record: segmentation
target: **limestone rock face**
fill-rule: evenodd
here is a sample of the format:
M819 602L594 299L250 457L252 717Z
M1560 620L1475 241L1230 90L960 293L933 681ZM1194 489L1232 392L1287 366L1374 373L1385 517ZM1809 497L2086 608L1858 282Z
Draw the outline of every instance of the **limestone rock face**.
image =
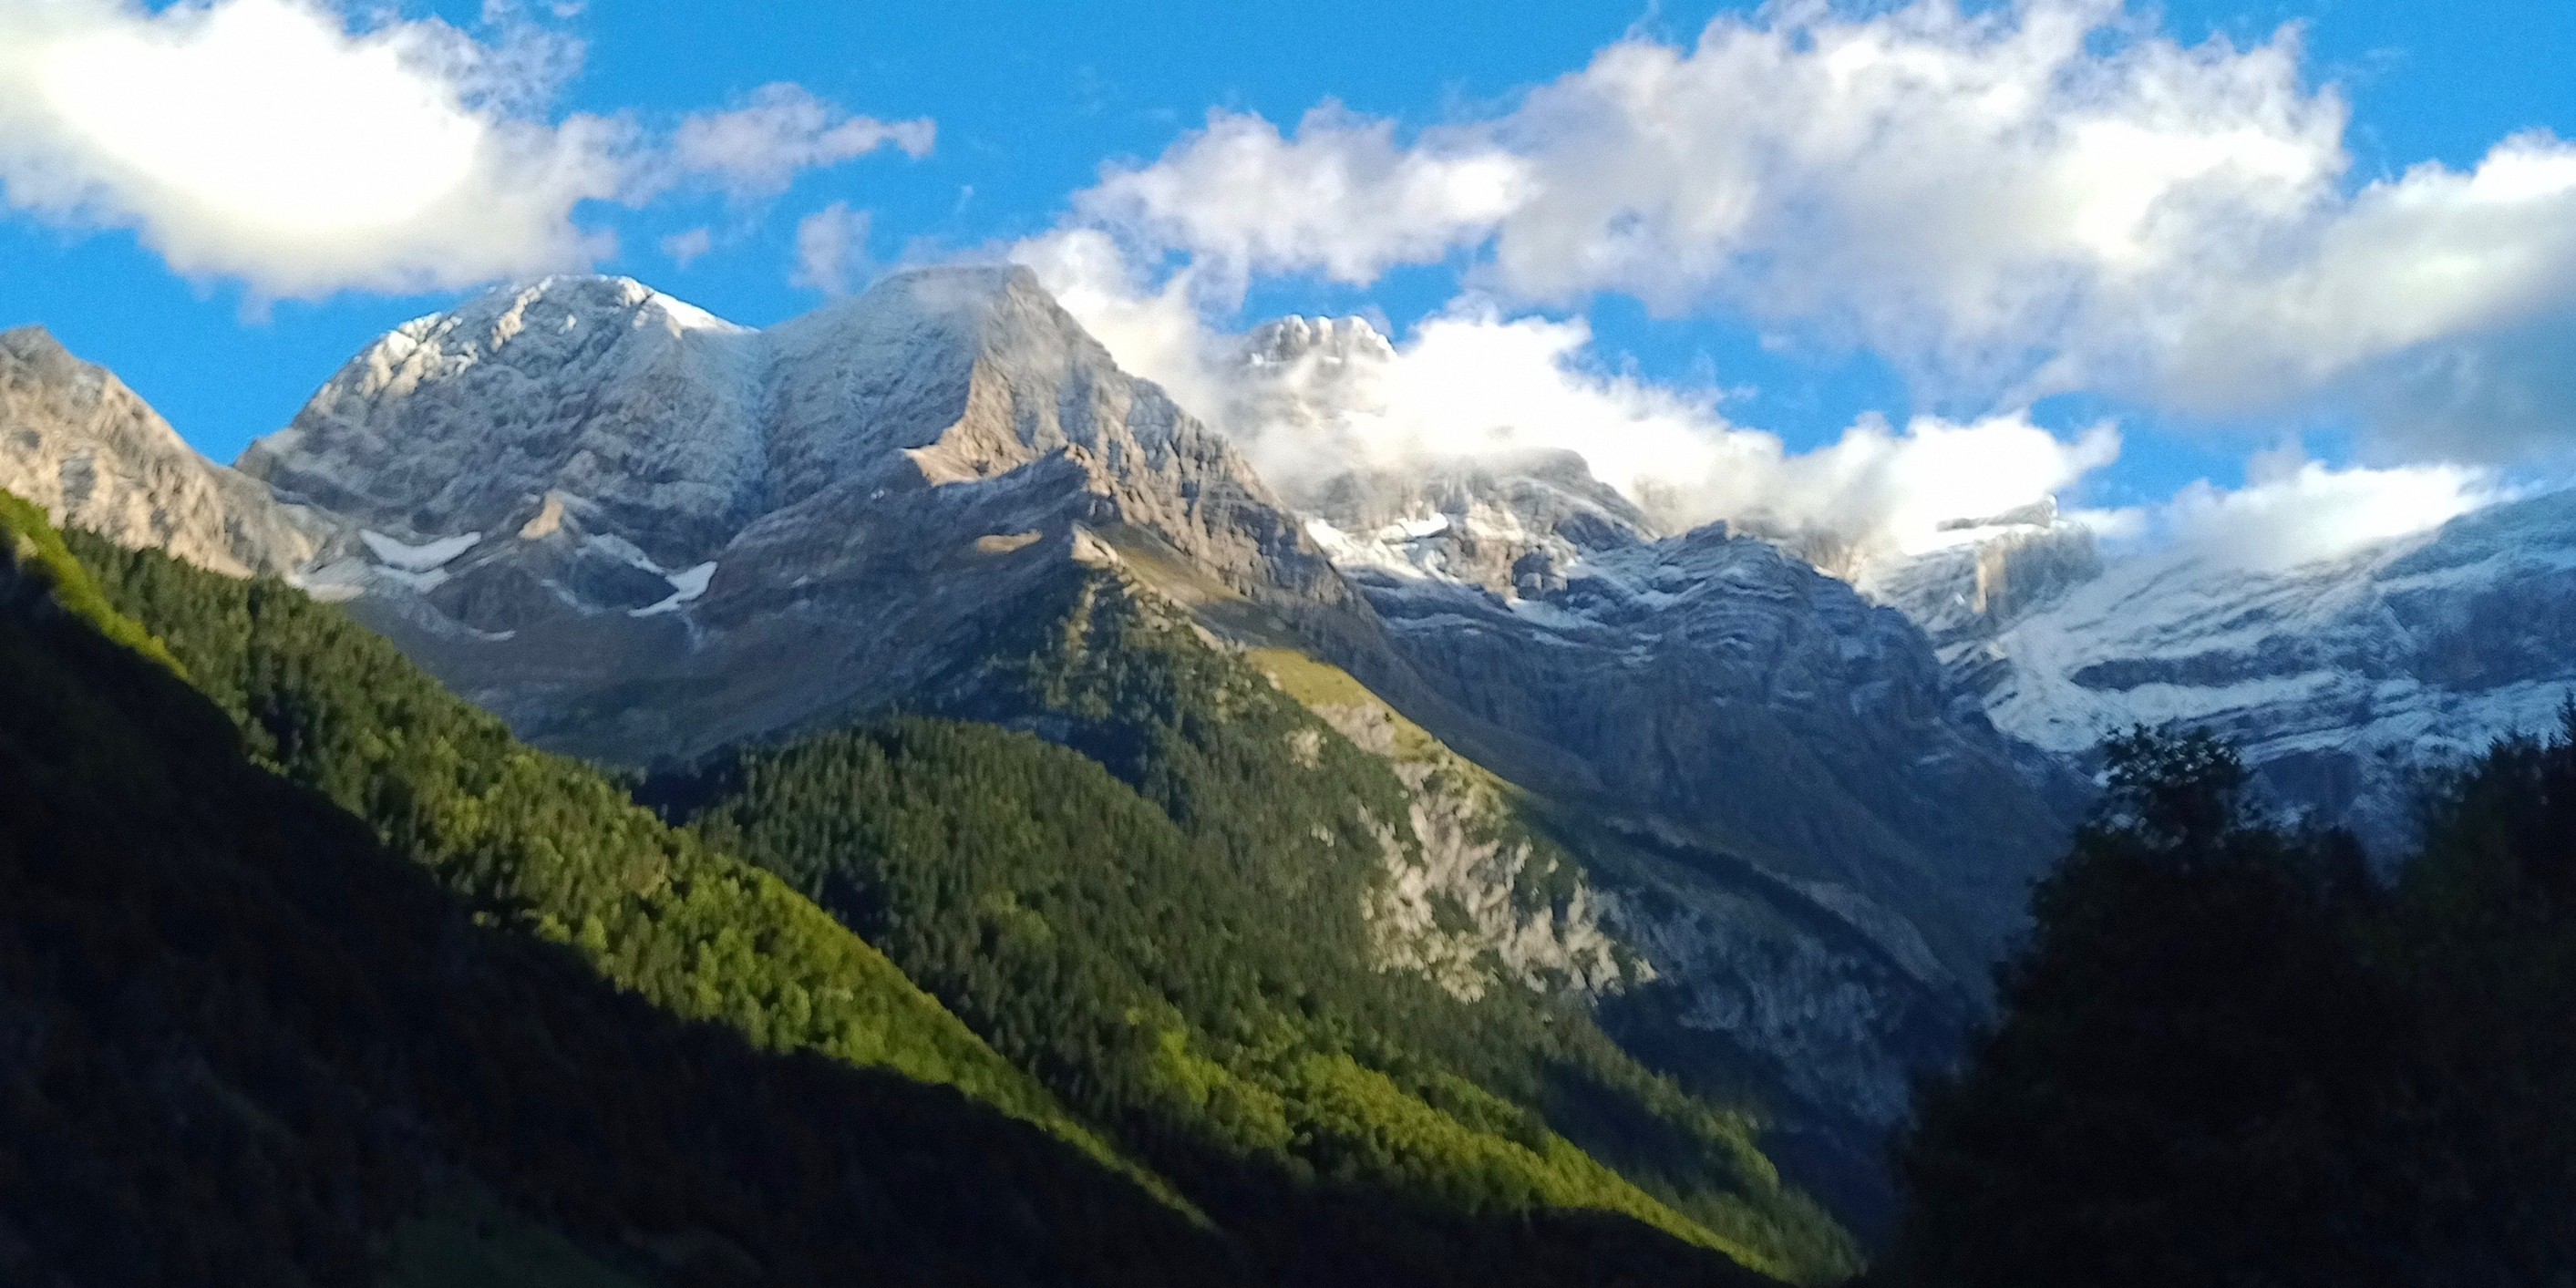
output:
M2576 687L2576 495L2561 491L2510 501L2333 559L2284 568L2254 567L2204 551L2170 550L2110 561L2030 602L1940 639L1952 672L1976 688L1997 725L2057 755L2080 761L2106 735L2136 724L2203 726L2237 741L2263 793L2280 812L2353 828L2383 856L2406 843L2416 771L2475 754L2496 737L2551 729ZM1908 606L1935 627L1946 620L1936 606Z
M188 486L218 501L215 523L129 521L113 535L237 571L283 571L384 632L441 679L546 748L635 766L687 760L738 740L787 736L889 708L960 709L1100 565L1115 563L1190 612L1197 630L1337 663L1383 721L1407 718L1455 759L1402 760L1407 816L1388 819L1390 877L1369 909L1384 966L1421 971L1458 993L1523 986L1584 998L1676 1076L1769 1087L1781 1122L1862 1190L1912 1070L1948 1060L1980 1008L1987 964L2018 927L2027 882L2062 839L2075 790L2065 770L2000 734L1915 624L1775 545L1712 527L1673 533L1563 452L1463 459L1312 454L1269 486L1250 465L1264 444L1211 430L1151 383L1131 378L1020 269L918 271L769 330L739 328L622 278L564 277L496 290L392 331L337 372L289 427L245 452L240 475L197 460L155 419L161 463L191 482L141 489L184 520ZM1265 331L1255 354L1296 377L1270 386L1262 416L1307 417L1392 351L1363 325L1303 323ZM59 474L70 449L0 440L10 477ZM307 540L233 542L275 517ZM1984 583L1986 618L2025 601ZM1365 746L1374 726L1336 721Z
M631 764L689 757L741 738L776 735L962 683L996 630L1106 546L1095 533L1169 552L1196 574L1260 602L1324 609L1348 597L1328 564L1230 446L1149 383L1132 379L1019 268L945 268L896 275L865 294L763 332L737 328L623 278L565 277L497 291L396 330L348 364L288 428L245 453L247 474L351 516L379 539L376 553L312 571L446 680L549 746Z
M336 530L329 517L276 502L266 487L201 457L145 402L106 369L78 360L40 327L0 331L0 486L45 509L57 525L84 528L130 546L162 548L190 562L233 575L282 574L301 567L324 549Z

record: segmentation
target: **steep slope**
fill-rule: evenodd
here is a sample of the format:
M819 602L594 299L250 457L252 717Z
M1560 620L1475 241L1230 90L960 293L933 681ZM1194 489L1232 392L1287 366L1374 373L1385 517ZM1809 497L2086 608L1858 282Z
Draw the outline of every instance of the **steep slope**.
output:
M883 1059L822 1058L781 1032L730 998L724 1022L683 1021L666 995L615 988L582 949L557 947L494 914L511 903L489 887L458 897L454 872L389 852L376 828L269 766L319 773L331 758L290 741L257 758L232 719L160 662L104 634L140 639L30 509L0 493L0 981L8 1060L0 1068L0 1279L31 1284L555 1284L602 1288L660 1283L1207 1283L1235 1272L1214 1237L1063 1139L971 1095L902 1074L907 1047L1011 1077L970 1035L861 947L825 985L874 1006ZM313 735L367 713L296 706L292 681L262 697L271 719ZM341 659L314 647L266 650L256 669L318 675ZM559 806L539 846L581 835L578 800ZM201 640L181 644L199 674L222 675L227 660ZM171 580L222 595L245 588L164 563ZM400 738L399 727L375 723L353 733ZM171 608L169 585L141 598ZM474 759L472 738L445 753Z
M103 368L77 360L41 327L23 327L0 333L0 487L41 507L55 522L101 533L128 545L162 548L190 562L234 575L286 573L300 568L325 550L338 528L327 516L302 507L280 506L260 483L205 460L139 397Z
M1331 603L1340 585L1231 450L1153 387L1127 377L1020 269L952 269L901 274L854 299L759 334L730 327L624 279L560 278L494 293L392 333L336 375L291 426L245 453L243 471L365 524L372 552L313 572L313 583L360 593L358 611L453 685L550 747L632 763L666 760L971 683L978 641L1026 599L1075 575L1096 531L1134 530L1232 586L1270 601Z
M1376 895L1403 899L1388 873L1427 871L1441 830L1412 819L1405 780L1308 714L1235 655L1205 645L1177 613L1106 574L1089 583L1029 663L1019 703L977 712L1037 726L1085 755L968 726L909 723L737 756L709 777L659 788L698 813L712 841L769 864L878 941L1004 1050L1027 1061L1189 1187L1230 1228L1288 1229L1299 1265L1401 1264L1414 1211L1616 1212L1809 1282L1849 1268L1850 1248L1815 1209L1778 1180L1745 1119L1690 1100L1623 1057L1583 1015L1583 981L1549 965L1573 959L1598 988L1620 986L1602 941L1580 939L1581 893L1570 870L1530 883L1511 961L1479 949L1426 972L1416 951L1435 928L1405 925ZM1367 1222L1312 1217L1355 1202L1376 1207ZM1462 906L1438 942L1472 938Z
M2082 757L2104 736L2135 723L2205 726L2234 740L2274 806L2354 828L2383 854L2405 844L2412 825L2414 772L2475 754L2498 736L2546 728L2576 686L2576 493L2558 492L2508 502L2333 560L2283 569L2248 568L2237 560L2173 550L2112 561L2089 579L2070 579L2037 602L1955 634L1945 650L1954 670L1977 683L1997 724L2051 751Z
M2044 756L1996 732L1913 625L1771 542L1730 533L1723 524L1676 534L1565 452L1442 456L1398 441L1377 385L1393 351L1362 322L1289 319L1256 332L1246 347L1238 418L1261 459L1287 462L1284 487L1314 537L1382 620L1392 662L1349 649L1334 658L1418 718L1429 733L1543 799L1557 831L1608 894L1607 919L1659 980L1618 1004L1637 1049L1659 1051L1685 1076L1746 1080L1840 1122L1834 1169L1865 1191L1875 1131L1903 1114L1910 1069L1943 1060L1981 1007L1987 967L2020 926L2027 884L2059 847L2082 787Z
M1379 613L1400 657L1471 721L1425 716L1431 731L1549 801L1543 814L1607 894L1607 920L1658 979L1615 1004L1616 1030L1684 1078L1747 1079L1794 1118L1827 1122L1813 1183L1844 1187L1845 1211L1884 1212L1871 1180L1874 1135L1902 1117L1912 1070L1940 1063L1981 1009L1985 966L2017 930L2027 884L2046 861L2074 789L2050 766L1998 737L1944 673L1918 630L1770 545L1715 530L1591 552L1504 596L1436 571L1400 571L1383 560L1342 565Z
M863 296L759 333L721 323L628 281L562 277L473 300L404 327L352 361L291 426L245 455L243 467L290 499L330 506L352 534L294 576L354 612L453 688L549 749L628 765L684 766L745 741L790 739L894 708L1008 722L1066 742L1073 727L1023 683L1032 630L1062 621L1066 604L1103 575L1185 606L1196 629L1307 674L1336 673L1363 701L1322 702L1319 730L1367 746L1381 727L1342 721L1329 706L1398 710L1457 763L1381 757L1401 801L1382 810L1384 881L1366 894L1383 959L1463 996L1503 987L1556 996L1565 981L1616 1016L1622 1039L1717 1104L1763 1103L1790 1137L1821 1124L1835 1193L1868 1191L1878 1133L1901 1107L1909 1070L1940 1061L1978 1008L1985 963L2016 921L2022 885L2054 826L2049 775L2022 762L1961 703L1902 621L1773 549L1717 530L1673 537L1566 457L1300 476L1303 517L1272 495L1232 445L1123 372L1022 273L997 268L899 274ZM1586 872L1544 917L1517 902L1543 859ZM1146 768L1083 748L1152 799ZM1285 864L1325 863L1295 832L1276 842Z

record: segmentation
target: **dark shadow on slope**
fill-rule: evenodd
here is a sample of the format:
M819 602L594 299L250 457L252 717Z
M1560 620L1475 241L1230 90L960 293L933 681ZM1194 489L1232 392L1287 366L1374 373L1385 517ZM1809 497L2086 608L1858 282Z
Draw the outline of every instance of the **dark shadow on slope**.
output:
M1055 1138L949 1090L826 1060L756 1051L728 1028L680 1021L608 985L567 951L479 925L423 871L383 850L357 819L246 762L231 721L177 679L55 609L29 576L0 575L0 1032L0 1281L35 1284L360 1284L378 1279L389 1251L420 1257L463 1241L545 1248L604 1283L1200 1284L1235 1279L1245 1268L1214 1239Z

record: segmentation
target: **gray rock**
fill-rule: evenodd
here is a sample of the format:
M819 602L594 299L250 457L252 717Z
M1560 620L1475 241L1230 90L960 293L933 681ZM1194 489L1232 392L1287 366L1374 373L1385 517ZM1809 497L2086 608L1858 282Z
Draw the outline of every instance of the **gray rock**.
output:
M2339 558L2287 568L2261 568L2185 548L2082 567L2073 560L2049 572L2051 590L1954 630L1958 617L1918 596L1907 606L1940 637L1952 672L1979 690L1996 724L2038 746L2080 763L2105 735L2135 725L2204 727L2237 741L2267 799L2280 813L2353 828L2381 856L2395 855L2411 837L2415 789L2421 771L2474 755L2499 736L2552 730L2576 686L2576 493L2560 491L2507 502Z
M277 504L266 487L200 456L147 404L106 369L76 359L41 327L24 327L0 333L0 487L45 509L56 524L91 530L127 546L164 548L181 558L229 574L284 573L304 566L329 544L340 528L327 517L302 507Z

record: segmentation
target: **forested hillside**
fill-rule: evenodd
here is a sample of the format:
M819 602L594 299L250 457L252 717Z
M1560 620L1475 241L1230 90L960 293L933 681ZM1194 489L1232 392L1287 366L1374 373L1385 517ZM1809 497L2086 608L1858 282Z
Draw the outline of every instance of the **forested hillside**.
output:
M92 617L147 647L156 638L203 697L163 680L160 699L187 707L227 756L190 755L171 809L290 798L350 839L273 856L253 837L222 851L235 870L291 861L346 887L371 864L427 903L418 961L366 901L335 886L296 908L330 933L270 919L236 935L242 952L364 939L393 964L323 958L301 969L403 998L361 1015L390 1030L420 1010L421 1032L349 1040L456 1063L497 1156L444 1140L432 1109L386 1111L427 1122L430 1144L381 1206L334 1218L344 1269L391 1256L423 1282L485 1282L475 1256L660 1279L672 1273L811 1283L798 1265L880 1280L1143 1282L1682 1283L1749 1279L1720 1249L1753 1232L1744 1260L1818 1278L1849 1255L1832 1226L1776 1186L1744 1127L1622 1067L1598 1036L1562 1037L1540 999L1475 1015L1409 976L1377 980L1325 913L1362 873L1257 868L1283 815L1229 823L1239 849L1218 847L1219 785L1246 792L1275 766L1236 746L1233 778L1175 772L1164 807L1072 753L984 727L920 725L952 735L873 826L898 830L986 797L977 758L992 752L1032 774L1022 797L1059 803L1064 859L1085 885L1095 862L1162 893L1247 863L1143 943L1065 918L1069 968L1143 973L1061 993L1019 992L1035 958L993 937L924 972L1076 1103L1072 1112L791 886L656 818L593 770L527 750L334 609L273 582L236 582L71 533L69 550L98 574ZM257 1195L178 1165L151 1113L110 1112L125 1140L91 1167L111 1187L157 1156L178 1190ZM1043 851L982 858L942 848L904 856L924 878L990 894ZM550 988L607 1010L590 1037L516 1041L558 1002ZM504 963L488 991L443 992L460 935ZM627 1107L661 1085L635 1067L652 1056L709 1109ZM818 1084L770 1093L763 1073L691 1064L686 1043ZM280 1008L303 993L301 974L244 964L277 997L242 1006ZM522 1086L483 1042L498 1041L562 1084ZM325 1156L283 1173L310 1191L351 1183ZM293 1087L252 1104L287 1125L310 1118ZM120 752L91 756L70 779L114 785ZM1058 665L1068 710L1108 691ZM306 1273L291 1239L267 1253L278 1283ZM1184 982L1235 950L1244 964L1195 993ZM1624 1177L1542 1125L1554 1119L1624 1171ZM219 991L234 978L219 960L189 977ZM150 932L97 953L149 958ZM1326 933L1282 960L1283 929ZM1086 1056L1084 1043L1133 1039L1117 1059ZM836 1204L879 1204L880 1185L908 1194L846 1219ZM949 931L881 935L911 952ZM1103 905L1102 929L1156 900ZM207 1208L206 1230L229 1230L228 1197ZM1251 893L1330 895L1253 908ZM149 713L127 718L128 738L148 738ZM436 1085L395 1066L396 1086ZM215 1031L268 1033L235 1018ZM84 713L65 727L115 727Z
M1060 1112L869 949L769 881L676 838L636 847L652 820L633 818L623 856L659 859L672 885L729 887L772 920L742 914L710 940L674 941L691 924L684 901L596 922L609 952L546 944L512 925L571 908L559 889L578 884L486 844L472 884L386 848L367 824L270 766L319 766L329 748L368 747L387 765L404 739L458 774L475 762L474 721L446 721L399 664L350 673L325 609L288 637L233 619L269 643L232 656L190 631L187 673L261 714L265 765L132 621L117 615L30 508L0 500L0 973L0 1281L34 1284L463 1284L1223 1282L1241 1269L1214 1236L1079 1145ZM578 846L583 821L607 813L553 766L564 802L509 820L502 792L431 802L424 772L336 780L407 804L427 833L442 806L539 851ZM227 581L78 542L182 625L181 604L247 606L293 592ZM332 675L403 707L406 724L352 725L354 711L305 699ZM800 963L823 1001L794 1016L786 985L758 994L750 982ZM621 946L668 974L616 966ZM727 975L710 944L743 943ZM602 962L636 983L612 987Z
M1759 1154L1750 1121L1691 1099L1635 1065L1600 1033L1581 998L1501 987L1464 1001L1419 972L1390 968L1365 912L1393 848L1409 845L1407 788L1385 764L1332 731L1243 659L1200 641L1181 616L1106 572L1086 582L1015 667L1017 685L984 684L977 712L1041 728L1068 747L982 725L910 719L737 755L694 777L658 779L648 791L719 847L770 867L859 929L991 1040L1178 1180L1232 1228L1273 1227L1298 1258L1452 1259L1439 1238L1404 1232L1389 1196L1432 1215L1572 1208L1617 1212L1794 1279L1827 1280L1857 1264L1849 1241Z
M1883 1281L1922 1288L1994 1288L2009 1285L2567 1285L2576 1278L2576 735L2576 708L2554 737L2509 739L2433 785L2423 813L2421 846L2390 885L2372 876L2349 834L2278 829L2251 808L2248 773L2233 748L2206 734L2125 736L2109 744L2110 789L2100 814L2036 897L2037 937L2002 977L2008 1012L1956 1080L1928 1087L1899 1163L1910 1206Z

